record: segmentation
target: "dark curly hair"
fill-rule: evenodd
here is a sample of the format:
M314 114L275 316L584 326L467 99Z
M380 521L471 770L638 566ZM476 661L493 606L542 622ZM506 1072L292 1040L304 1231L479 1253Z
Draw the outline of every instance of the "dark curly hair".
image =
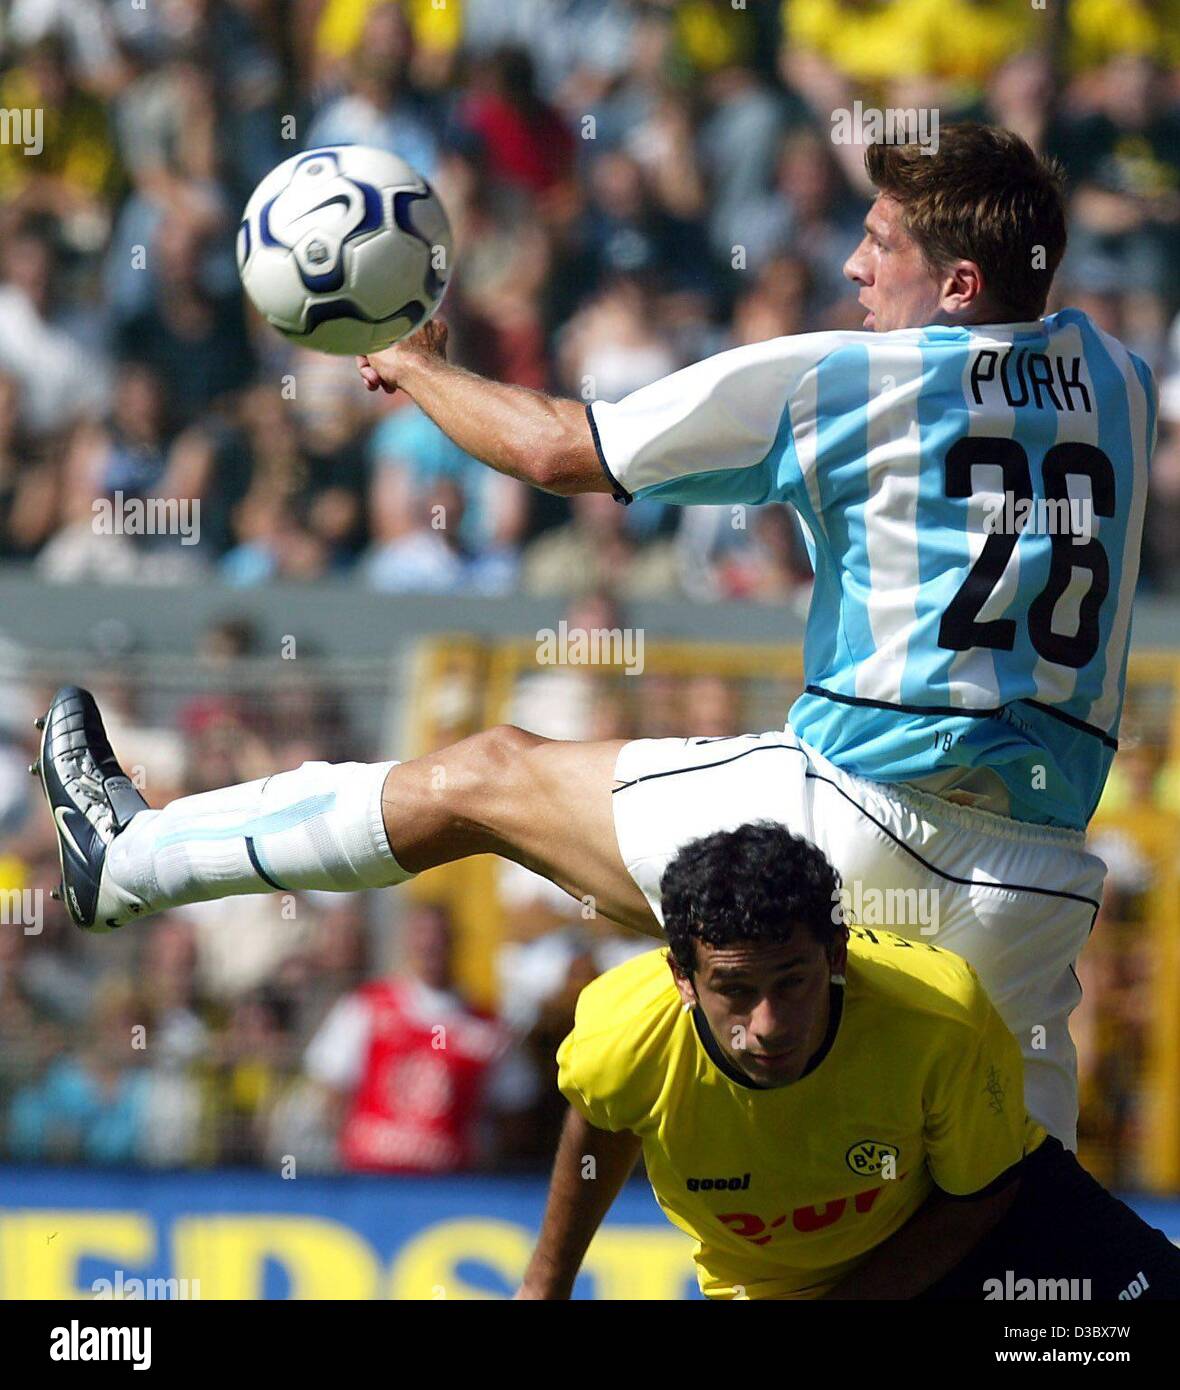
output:
M843 938L845 928L839 906L841 878L814 843L790 833L782 824L763 820L694 840L682 847L667 866L660 881L664 922L671 958L681 973L690 977L696 968L695 941L716 947L749 941L785 944L800 924L830 952Z

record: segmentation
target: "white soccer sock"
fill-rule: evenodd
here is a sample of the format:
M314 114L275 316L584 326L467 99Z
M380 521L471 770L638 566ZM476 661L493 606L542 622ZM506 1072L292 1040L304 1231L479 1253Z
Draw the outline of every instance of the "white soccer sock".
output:
M353 891L389 886L414 877L395 861L384 827L380 792L393 761L379 764L308 762L297 769L261 780L177 799L161 810L142 811L109 846L103 884L139 899L151 911L235 895L306 889Z

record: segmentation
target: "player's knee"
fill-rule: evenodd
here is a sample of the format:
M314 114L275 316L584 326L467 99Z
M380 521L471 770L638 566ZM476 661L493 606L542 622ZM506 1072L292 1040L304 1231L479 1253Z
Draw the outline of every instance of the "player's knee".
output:
M521 783L529 774L528 756L537 746L546 742L543 738L513 725L504 724L495 726L476 735L470 740L469 756L465 760L471 791L485 795L502 795Z
M500 763L514 763L535 747L548 741L538 735L511 724L501 724L484 731L479 737L487 756Z

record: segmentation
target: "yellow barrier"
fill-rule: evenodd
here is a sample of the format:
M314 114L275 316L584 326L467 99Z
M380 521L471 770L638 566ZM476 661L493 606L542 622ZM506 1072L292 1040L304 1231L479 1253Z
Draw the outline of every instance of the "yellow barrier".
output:
M205 1300L257 1300L263 1298L268 1265L282 1268L293 1299L473 1300L497 1297L464 1279L463 1267L474 1262L498 1273L508 1288L518 1285L534 1243L534 1232L520 1221L468 1216L433 1221L403 1242L387 1262L368 1237L345 1222L314 1214L236 1212L184 1215L160 1223L144 1210L0 1209L0 1300L67 1300L121 1296L144 1298L143 1287L170 1286L153 1296ZM679 1231L653 1223L639 1226L609 1225L596 1234L583 1265L598 1298L618 1301L680 1299L692 1270L692 1242ZM119 1274L82 1284L78 1275L83 1262L118 1268ZM156 1264L163 1254L169 1263L165 1275L145 1280L122 1272Z

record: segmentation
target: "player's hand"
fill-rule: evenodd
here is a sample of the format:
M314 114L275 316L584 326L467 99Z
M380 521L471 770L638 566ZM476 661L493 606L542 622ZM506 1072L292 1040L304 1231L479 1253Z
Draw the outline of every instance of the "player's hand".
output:
M367 390L374 391L381 389L388 393L396 391L407 368L424 358L440 358L445 360L448 328L445 322L435 318L405 339L378 352L357 356L356 365Z

